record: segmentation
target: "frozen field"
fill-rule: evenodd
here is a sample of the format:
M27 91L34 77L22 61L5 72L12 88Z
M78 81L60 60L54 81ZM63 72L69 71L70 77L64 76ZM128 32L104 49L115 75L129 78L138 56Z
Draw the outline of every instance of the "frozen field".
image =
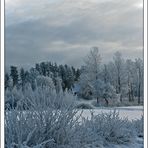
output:
M128 120L133 120L140 119L143 114L143 106L131 106L129 107L120 107L108 108L104 107L90 110L88 109L84 109L83 112L82 116L87 118L87 117L89 118L91 114L91 110L94 114L95 115L103 113L109 113L111 111L117 110L115 111L119 112L119 116L122 118L128 118Z

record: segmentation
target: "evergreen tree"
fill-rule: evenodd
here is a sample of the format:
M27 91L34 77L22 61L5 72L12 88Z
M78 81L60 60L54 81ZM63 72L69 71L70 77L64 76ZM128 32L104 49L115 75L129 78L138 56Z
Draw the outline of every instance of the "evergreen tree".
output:
M20 77L21 81L22 91L24 89L25 81L25 72L23 68L21 68L20 73Z
M11 66L11 71L10 76L12 77L13 83L13 87L18 85L18 81L19 77L17 67L13 66Z
M5 75L5 89L9 88L10 78L9 79L9 74L7 72Z
M35 68L39 73L40 75L41 73L41 69L39 64L37 64L36 63Z
M59 68L59 76L61 77L62 81L62 87L64 91L66 88L66 71L64 66L62 65L60 65Z
M32 82L31 81L30 77L30 73L27 71L25 71L25 84L28 83Z
M36 84L35 85L35 81L37 77L38 75L39 77L39 73L35 68L31 68L29 74L29 81L33 90L35 90Z
M72 89L74 82L74 77L72 69L70 67L66 66L66 85L68 89L68 90Z
M57 94L62 92L62 81L58 76L56 79L56 82L55 86L56 92Z
M40 64L40 68L43 76L46 76L47 70L47 66L45 62L43 62Z
M75 81L78 81L80 77L80 73L81 75L80 70L81 69L77 69L75 73Z

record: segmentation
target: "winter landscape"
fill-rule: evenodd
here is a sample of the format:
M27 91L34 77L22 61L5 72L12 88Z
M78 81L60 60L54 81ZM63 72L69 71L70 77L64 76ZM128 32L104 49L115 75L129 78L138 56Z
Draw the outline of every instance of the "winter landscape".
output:
M91 0L70 1L64 0L52 0L34 1L14 0L14 2L6 0L6 54L5 79L5 148L143 148L144 134L143 104L144 102L144 80L143 53L141 16L142 8L142 1L138 0L136 4L134 0L114 2L111 0Z
M10 73L5 75L5 120L6 147L75 147L73 148L89 147L143 147L143 67L143 63L141 59L137 59L133 61L129 59L125 61L122 58L119 52L115 53L113 61L106 65L101 65L101 57L97 47L93 47L88 55L85 59L84 66L80 69L76 69L67 65L57 65L56 63L52 64L51 62L43 62L33 67L28 71L25 71L22 67L18 73L17 67L11 65Z

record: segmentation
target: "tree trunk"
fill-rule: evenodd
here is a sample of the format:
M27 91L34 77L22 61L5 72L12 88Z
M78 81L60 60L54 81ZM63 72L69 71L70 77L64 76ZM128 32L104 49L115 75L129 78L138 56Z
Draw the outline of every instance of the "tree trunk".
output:
M105 97L105 99L107 107L109 103L107 99Z
M120 102L122 102L122 95L120 93Z
M140 104L140 94L141 96L140 91L140 85L139 83L138 90L138 104Z
M133 87L131 83L131 98L133 102L134 100Z
M129 102L131 102L131 89L130 84L129 73L128 76L128 94Z
M120 77L118 77L118 88L119 94L121 91L121 86Z
M97 104L99 104L99 98L97 96Z
M138 92L138 104L140 104L140 97L141 93L140 92L141 86L140 79L141 81L141 76L140 67L139 70L139 79Z
M130 103L132 99L131 98L131 93L130 89L128 93L129 97L129 101Z

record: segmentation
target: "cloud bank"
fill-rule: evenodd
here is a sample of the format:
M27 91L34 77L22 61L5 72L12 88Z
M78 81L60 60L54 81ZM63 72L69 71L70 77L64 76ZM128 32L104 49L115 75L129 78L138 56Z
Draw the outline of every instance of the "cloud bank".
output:
M119 50L125 58L135 58L143 56L143 1L141 0L104 0L12 0L6 0L5 9L6 18L5 25L5 51L6 66L12 65L25 66L29 66L37 62L44 61L54 61L61 64L67 63L74 66L78 67L82 65L83 59L88 53L92 46L98 46L104 62L110 60L115 51Z

